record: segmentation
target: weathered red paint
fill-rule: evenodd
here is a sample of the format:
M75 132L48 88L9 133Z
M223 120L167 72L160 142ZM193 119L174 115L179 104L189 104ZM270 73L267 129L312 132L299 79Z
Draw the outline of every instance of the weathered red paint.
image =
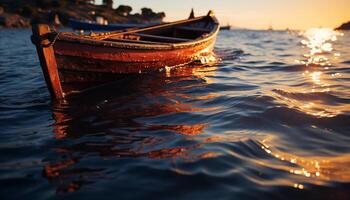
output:
M35 44L42 69L47 86L52 97L58 99L62 99L64 98L64 94L63 94L61 85L60 80L57 69L57 65L54 53L53 47L51 46L44 47L44 45L48 44L49 42L47 36L49 32L50 34L50 29L47 25L41 24L32 27L33 36L32 39Z
M107 47L103 47L99 46L92 48L88 45L82 44L76 44L65 42L58 42L55 46L55 51L59 69L67 69L77 71L104 72L113 73L138 73L146 71L151 71L158 70L167 66L175 66L188 63L197 59L211 52L214 44L216 40L212 40L190 48L174 50L164 50L154 51L138 50L118 49Z
M216 18L210 12L207 16L144 28L142 29L135 29L125 32L106 33L95 36L80 36L69 33L61 33L55 42L53 47L45 48L41 46L37 46L39 57L42 50L47 53L42 56L46 62L42 64L45 77L50 90L53 97L61 99L64 93L68 94L74 91L78 91L96 85L114 80L118 74L140 73L159 70L165 67L180 66L197 60L204 56L208 55L213 49L219 28ZM157 39L157 29L161 33L168 29L173 30L175 35L178 34L183 36L185 32L177 32L176 27L180 28L184 25L190 25L197 22L193 28L194 32L189 32L188 39L182 41L186 42L167 43L149 42L142 43L142 37L151 36ZM134 37L141 37L141 42L131 42L129 36ZM121 38L120 41L108 41L109 36L111 38ZM203 29L208 30L199 35L201 27L197 26L203 26ZM41 35L33 31L34 35L41 39ZM170 38L166 34L158 38ZM128 37L123 41L124 35ZM211 29L207 29L210 24ZM190 26L186 29L192 29Z

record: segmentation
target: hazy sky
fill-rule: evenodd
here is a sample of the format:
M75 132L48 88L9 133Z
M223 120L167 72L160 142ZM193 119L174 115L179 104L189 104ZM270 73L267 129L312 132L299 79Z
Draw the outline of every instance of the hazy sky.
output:
M156 11L164 11L167 16L165 20L170 21L184 18L188 16L192 7L197 15L206 14L209 9L213 9L218 17L222 24L230 23L234 26L239 27L261 29L265 29L270 26L272 26L277 29L283 29L287 28L298 29L304 29L312 27L334 27L350 20L350 0L264 0L115 0L115 5L124 4L132 6L134 11L138 11L143 7L149 7Z

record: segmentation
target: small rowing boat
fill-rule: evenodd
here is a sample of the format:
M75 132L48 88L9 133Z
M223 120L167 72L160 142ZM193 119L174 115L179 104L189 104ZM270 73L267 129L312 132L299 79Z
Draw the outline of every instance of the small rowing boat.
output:
M77 89L71 86L77 84L83 84L93 86L113 80L113 76L119 74L141 73L160 70L169 67L185 65L202 59L203 57L211 55L219 29L219 24L213 12L211 10L206 16L196 17L192 16L188 19L184 20L141 28L132 28L119 31L85 35L80 35L70 32L62 32L58 33L52 30L46 25L40 24L33 27L33 32L32 41L36 46L45 79L52 97L56 99L62 99L67 95L74 92L80 92L82 89Z

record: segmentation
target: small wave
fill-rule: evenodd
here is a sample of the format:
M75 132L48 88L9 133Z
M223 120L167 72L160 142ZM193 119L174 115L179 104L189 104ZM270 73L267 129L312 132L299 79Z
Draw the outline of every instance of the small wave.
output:
M237 59L244 54L244 51L240 49L235 49L219 48L215 48L215 50L214 50L216 55L220 58L225 61L226 60L235 60Z
M247 67L243 66L241 66L233 65L234 66L227 65L226 64L222 66L218 66L221 68L218 68L218 71L226 73L238 71L247 71Z
M288 66L275 67L274 70L277 71L293 72L304 71L308 69L311 69L304 65L286 65Z
M246 64L255 65L265 63L267 62L264 60L251 60L249 61L242 61L242 63Z
M260 87L256 85L240 84L232 84L216 83L212 83L207 86L208 89L210 89L218 91L240 91L253 90L258 88Z
M270 62L269 64L277 66L275 65L279 66L283 66L287 64L286 63L275 61L274 62Z
M350 104L350 99L347 99L336 96L329 92L320 92L302 93L288 92L281 90L277 89L273 89L272 91L284 97L290 98L301 101L321 101L326 104L330 105L345 104Z
M314 66L296 65L288 65L287 63L279 62L274 62L270 63L267 65L264 64L264 61L254 61L250 62L244 62L245 66L245 68L249 68L259 70L273 71L280 72L303 72L307 70L319 69L319 68Z
M299 127L305 126L309 126L310 128L313 124L314 125L318 127L333 127L337 127L340 129L344 128L348 129L347 127L350 120L350 115L348 115L340 114L333 117L320 118L320 117L315 116L307 114L297 109L285 107L274 107L266 110L260 117L260 118L265 119L269 119L271 123L273 121L277 121L283 124L286 124Z
M281 54L276 56L281 57L283 58L286 57L291 57L295 55L289 54Z

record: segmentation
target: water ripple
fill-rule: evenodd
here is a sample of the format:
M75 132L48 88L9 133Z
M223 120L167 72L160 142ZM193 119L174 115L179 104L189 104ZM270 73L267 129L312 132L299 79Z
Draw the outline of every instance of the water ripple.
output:
M109 199L117 194L119 199L264 199L349 199L350 165L350 105L349 34L342 35L327 29L314 29L308 32L300 33L289 31L254 31L246 30L224 31L220 33L215 50L217 57L221 59L219 63L202 66L188 66L177 68L165 73L132 75L100 88L73 97L65 102L51 102L34 48L29 39L30 30L0 30L0 151L0 194L6 198L53 199L99 198Z

